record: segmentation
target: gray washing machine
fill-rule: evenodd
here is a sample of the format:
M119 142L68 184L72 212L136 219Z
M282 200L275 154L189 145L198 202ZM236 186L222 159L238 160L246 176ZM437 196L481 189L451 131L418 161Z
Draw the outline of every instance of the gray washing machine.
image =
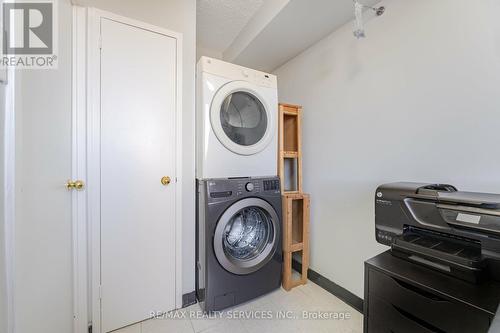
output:
M246 178L198 180L197 207L196 278L196 291L198 300L204 312L215 311L239 304L279 288L281 283L282 266L281 197L279 177L270 178Z

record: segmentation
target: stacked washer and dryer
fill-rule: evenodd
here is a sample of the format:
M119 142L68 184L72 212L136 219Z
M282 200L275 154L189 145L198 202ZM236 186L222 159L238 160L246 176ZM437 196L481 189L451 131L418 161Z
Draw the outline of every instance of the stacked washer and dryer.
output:
M281 281L282 262L281 227L281 200L280 183L277 174L277 142L278 138L277 107L277 81L275 76L203 56L197 66L197 163L196 168L197 194L196 287L197 297L203 310L215 311L239 304L279 288Z

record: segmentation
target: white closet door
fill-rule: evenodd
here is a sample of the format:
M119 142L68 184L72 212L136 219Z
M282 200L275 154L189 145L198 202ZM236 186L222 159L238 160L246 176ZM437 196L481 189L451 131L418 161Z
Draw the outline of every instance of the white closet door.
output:
M101 301L102 331L107 332L149 318L151 311L169 311L175 308L175 119L176 97L176 40L162 34L103 18L101 22L102 47L101 54L101 287L102 297ZM168 185L161 184L161 178L168 175L173 181Z

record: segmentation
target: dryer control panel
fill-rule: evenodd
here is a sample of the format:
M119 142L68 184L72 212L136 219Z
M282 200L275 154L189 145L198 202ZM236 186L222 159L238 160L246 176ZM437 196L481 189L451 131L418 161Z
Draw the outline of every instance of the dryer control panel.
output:
M240 80L254 83L260 86L271 88L277 88L277 77L274 75L256 70L225 62L218 59L202 56L197 64L199 72L204 72L225 77L231 80Z

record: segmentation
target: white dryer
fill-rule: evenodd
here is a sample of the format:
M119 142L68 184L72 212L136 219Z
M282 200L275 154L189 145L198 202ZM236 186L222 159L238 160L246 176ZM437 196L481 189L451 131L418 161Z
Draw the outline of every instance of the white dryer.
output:
M277 81L276 76L203 56L197 64L197 157L196 178L201 179L237 177L252 177L273 176L277 175L277 152L278 122Z

